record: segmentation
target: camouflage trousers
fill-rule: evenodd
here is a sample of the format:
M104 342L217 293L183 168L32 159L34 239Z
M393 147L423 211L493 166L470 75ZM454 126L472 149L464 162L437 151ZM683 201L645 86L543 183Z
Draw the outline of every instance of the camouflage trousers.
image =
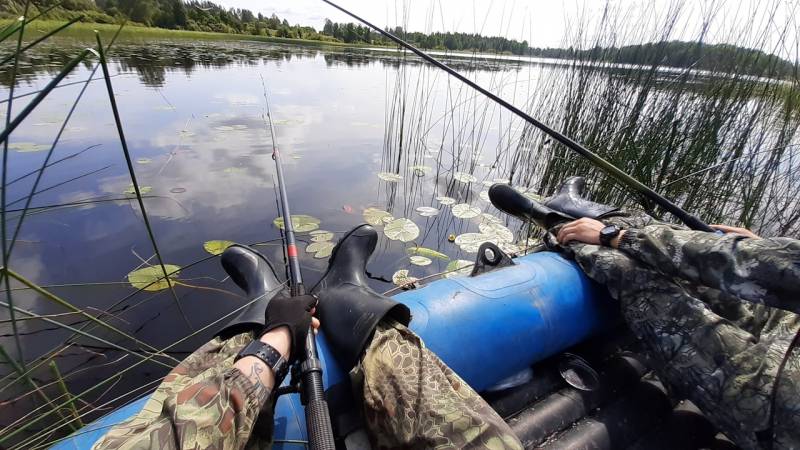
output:
M369 435L376 448L424 448L453 449L459 448L522 449L521 445L508 426L486 402L425 346L419 337L401 325L381 323L361 360L360 369L363 373L363 402ZM98 449L142 450L147 449L257 449L270 447L272 426L259 418L260 405L266 402L267 391L254 385L243 375L232 367L235 356L253 337L246 332L224 341L216 338L201 347L170 372L136 416L113 427L93 448Z
M420 338L402 325L382 323L378 327L361 361L361 370L363 374L363 401L367 425L374 449L522 449L521 443L501 417L470 387L425 346Z
M796 347L787 355L792 342L800 326L800 318L794 313L743 301L718 291L671 278L615 249L571 242L566 248L589 277L607 287L614 299L618 300L626 323L646 347L660 377L678 398L687 398L696 404L721 431L743 448L762 448L773 445L777 448L800 448L800 352ZM651 218L618 218L604 221L626 228L639 228L653 223ZM786 355L787 360L779 378L778 370Z

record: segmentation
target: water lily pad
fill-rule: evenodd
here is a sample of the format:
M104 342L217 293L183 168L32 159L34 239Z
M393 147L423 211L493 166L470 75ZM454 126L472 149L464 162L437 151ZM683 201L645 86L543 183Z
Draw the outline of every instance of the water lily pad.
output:
M453 198L445 196L438 196L440 197L436 197L436 200L440 202L441 204L446 206L455 204L456 200Z
M435 250L423 247L411 247L406 250L409 255L415 255L424 256L428 258L435 258L445 260L451 259L446 255L442 253Z
M382 180L388 182L395 182L395 183L400 181L404 178L401 175L389 172L380 172L376 175Z
M468 173L462 172L456 172L453 174L453 178L457 181L464 183L469 183L478 181L476 177Z
M492 180L494 184L495 183L504 184L509 184L510 182L510 180L505 178L496 178Z
M481 214L481 210L478 208L465 203L461 203L453 206L452 209L452 213L455 217L465 219L477 217Z
M392 280L394 284L400 286L413 283L419 280L414 277L409 276L409 270L403 269L395 272L392 276Z
M22 153L37 152L49 149L51 145L43 144L39 144L28 142L15 142L13 143L9 143L8 148L11 150Z
M175 187L170 190L171 193L180 194L180 193L184 193L187 191L186 188L180 187Z
M292 226L295 232L302 233L310 232L319 228L320 220L314 217L307 215L292 215ZM273 222L275 226L281 229L284 229L284 222L283 217L277 217Z
M398 240L402 242L410 242L419 236L420 231L417 225L411 220L404 218L399 218L387 224L384 228L384 232L389 239L394 240Z
M306 247L306 253L314 253L314 258L318 259L322 259L330 256L335 246L334 242L325 241L321 242L313 242Z
M522 248L516 245L509 242L501 242L497 244L500 249L504 252L510 255L516 255L522 252Z
M236 167L228 167L223 170L224 173L233 174L237 173L241 173L245 172L245 169L244 168Z
M464 275L468 275L472 272L473 261L460 259L452 261L446 266L445 271L449 272L444 275L446 278L450 278L459 276Z
M503 242L513 242L514 238L513 232L502 224L490 223L491 222L480 223L479 227L480 231L484 234L497 236L498 239Z
M482 182L482 185L486 187L491 187L494 183L492 181L486 180Z
M312 237L312 242L323 242L330 241L334 238L334 233L328 231L322 230L314 230L309 233Z
M371 207L365 209L362 215L365 221L369 224L374 226L378 226L383 224L382 219L386 217L392 217L390 213L386 211L376 208Z
M432 217L438 215L439 211L438 209L431 207L427 207L424 206L416 208L416 210L421 216L426 217Z
M153 161L149 158L139 158L135 161L139 164L149 164Z
M389 223L395 220L395 217L390 215L388 216L382 217L382 219L381 220L384 225Z
M502 224L503 222L501 219L488 213L482 213L481 216L482 221L485 222L491 223Z
M490 202L489 193L488 191L481 191L479 194L479 198L484 201L486 202Z
M213 255L217 255L221 254L229 247L235 243L227 240L212 240L210 241L206 241L203 246L205 250L209 253Z
M150 186L139 186L139 190L142 195L146 194L152 191L152 187ZM131 185L123 191L124 194L131 195L136 195L136 192L134 187L131 183Z
M410 259L411 264L419 266L426 266L431 264L432 263L432 259L422 256L411 256Z
M225 131L225 132L229 131L233 131L235 129L231 126L218 126L214 128L219 131Z
M147 267L132 271L127 276L129 283L135 288L153 292L159 291L170 287L170 280L176 280L179 274L180 266L168 264L165 264L163 270L160 265ZM167 272L169 280L164 278L164 270Z
M459 246L474 244L480 244L489 240L492 237L482 233L474 233L465 233L457 236L454 243Z

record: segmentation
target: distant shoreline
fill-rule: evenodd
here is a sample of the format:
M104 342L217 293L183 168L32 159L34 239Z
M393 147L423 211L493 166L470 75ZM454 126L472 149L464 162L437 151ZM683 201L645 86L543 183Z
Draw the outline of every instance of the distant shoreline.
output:
M390 48L374 44L356 43L347 43L336 41L287 38L260 35L181 30L175 30L129 24L123 28L119 39L128 40L155 39L172 39L237 40L242 40L260 42L294 44L317 46L354 47L369 48L369 47ZM100 32L102 37L107 41L117 32L119 25L84 22L77 22L68 28L57 33L54 37L68 37L77 38L89 36L96 30ZM62 20L38 20L26 26L25 34L27 40L36 39L64 24ZM12 21L3 19L0 23L1 28Z

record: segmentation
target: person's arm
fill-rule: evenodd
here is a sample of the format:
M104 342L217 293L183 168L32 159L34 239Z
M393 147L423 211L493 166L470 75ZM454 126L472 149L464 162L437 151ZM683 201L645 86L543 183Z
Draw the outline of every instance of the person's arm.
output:
M118 449L139 448L182 449L210 448L221 449L243 449L251 438L259 415L270 414L260 419L272 423L272 408L266 407L276 383L275 374L262 360L254 356L246 356L234 361L239 351L253 339L252 333L246 332L224 340L217 337L194 352L169 373L136 416L115 426L92 447L96 449ZM300 350L310 324L317 329L320 323L311 317L316 299L310 296L292 297L277 296L271 300L266 312L265 333L259 339L273 347L289 361L294 346ZM272 436L257 436L267 443Z
M787 238L761 239L748 237L737 232L721 235L699 231L681 230L662 225L650 225L639 229L623 230L618 238L612 241L611 245L667 276L684 279L694 283L716 289L750 302L763 304L800 313L800 241ZM599 245L599 230L606 225L591 219L582 219L563 226L558 235L558 241L564 243L572 240Z

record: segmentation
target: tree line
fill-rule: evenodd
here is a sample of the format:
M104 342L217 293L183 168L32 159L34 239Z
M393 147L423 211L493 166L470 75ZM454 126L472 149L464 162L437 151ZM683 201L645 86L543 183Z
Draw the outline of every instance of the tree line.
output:
M71 19L81 15L86 22L116 23L122 20L129 20L143 25L171 29L257 35L286 38L380 45L392 45L390 41L367 27L352 23L338 23L326 20L321 31L309 26L293 25L274 14L268 17L246 9L226 8L207 0L39 0L31 3L30 15L49 9L46 19ZM759 50L744 48L728 44L711 45L695 42L671 41L628 46L584 49L565 48L531 48L528 42L468 33L436 32L432 33L410 32L395 26L393 33L424 49L497 53L536 57L598 61L650 66L654 65L742 73L758 76L784 78L797 77L797 64ZM24 11L25 0L0 0L0 17L16 17Z

